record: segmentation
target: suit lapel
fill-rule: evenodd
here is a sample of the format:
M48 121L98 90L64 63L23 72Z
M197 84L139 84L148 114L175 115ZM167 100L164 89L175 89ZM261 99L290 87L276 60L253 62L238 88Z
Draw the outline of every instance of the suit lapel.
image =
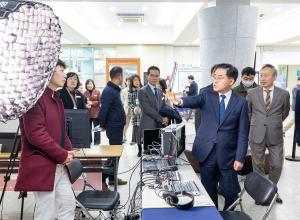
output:
M258 98L260 103L261 103L263 110L264 108L267 112L267 110L265 106L264 96L264 92L262 87L260 87L257 91L258 93L257 98Z
M153 106L155 106L158 111L159 107L159 100L158 101L157 99L149 85L147 85L148 94L149 94L151 98L150 98L152 102ZM158 92L158 99L159 99L160 95L159 94L159 90L157 90Z
M273 97L272 98L270 108L266 111L270 111L270 109L275 105L273 104L277 101L275 100L279 100L277 98L279 94L278 95L279 92L277 88L277 87L274 86Z
M217 92L212 92L211 100L210 100L213 106L213 107L217 121L219 121L219 96Z
M236 94L233 91L230 98L230 99L228 103L228 105L225 111L225 114L223 120L220 124L220 127L226 119L234 108L236 104L237 98Z

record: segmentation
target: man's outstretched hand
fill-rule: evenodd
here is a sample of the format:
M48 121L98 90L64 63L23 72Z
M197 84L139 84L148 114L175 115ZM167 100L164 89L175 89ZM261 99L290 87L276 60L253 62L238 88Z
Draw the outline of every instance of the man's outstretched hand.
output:
M179 105L180 103L180 99L177 99L175 93L171 92L172 91L167 91L166 96L166 98L170 101L175 105Z

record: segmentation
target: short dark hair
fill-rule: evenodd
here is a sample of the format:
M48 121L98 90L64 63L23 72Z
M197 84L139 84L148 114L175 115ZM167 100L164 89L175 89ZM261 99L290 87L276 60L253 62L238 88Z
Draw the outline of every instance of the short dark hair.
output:
M300 77L298 77L297 80L300 81Z
M215 71L215 67L216 69L217 64L215 64L211 67L210 74L211 72L211 76Z
M248 76L252 75L255 76L256 74L255 69L251 67L246 67L242 70L241 75L242 76L247 75Z
M159 80L159 84L164 94L165 93L166 93L167 88L167 84L165 79L161 78Z
M260 70L262 70L266 68L271 68L274 75L277 76L278 73L277 70L273 65L269 64L264 64L261 68Z
M56 66L60 66L64 68L65 69L66 69L66 65L62 60L58 59Z
M192 75L190 75L189 74L188 79L193 80L194 80L194 76Z
M147 75L149 75L151 70L157 70L160 74L160 69L156 66L150 66L147 71Z
M110 78L113 79L120 76L121 75L123 75L123 71L122 67L118 66L114 66L110 71Z
M80 82L78 74L74 72L68 72L66 77L66 81L65 82L64 87L67 87L67 82L68 78L75 76L77 77L77 87L76 85L75 90L77 90L81 84L81 82Z
M95 88L95 84L93 80L92 79L88 79L87 81L86 79L85 86L86 90L88 90L87 86L91 81L93 84L93 89L92 90L96 89Z
M236 81L238 77L238 72L237 68L230 64L226 63L222 63L220 64L216 64L214 69L214 73L217 69L225 69L227 70L226 75L227 77L235 79L233 80Z

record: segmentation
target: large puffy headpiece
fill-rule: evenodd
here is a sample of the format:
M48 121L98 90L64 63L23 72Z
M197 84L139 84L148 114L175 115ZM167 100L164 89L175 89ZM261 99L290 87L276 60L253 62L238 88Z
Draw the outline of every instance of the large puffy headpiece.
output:
M5 121L18 118L32 107L43 93L54 70L57 62L60 50L60 38L62 33L58 18L50 7L41 3L25 1L0 1L0 121Z

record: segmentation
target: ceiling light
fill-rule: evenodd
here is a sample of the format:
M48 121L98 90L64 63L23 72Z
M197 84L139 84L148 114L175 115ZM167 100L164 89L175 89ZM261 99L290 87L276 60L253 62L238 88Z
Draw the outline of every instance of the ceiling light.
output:
M108 9L113 12L116 10L116 7L112 6Z
M144 11L148 11L150 9L146 6L144 6L142 10Z

